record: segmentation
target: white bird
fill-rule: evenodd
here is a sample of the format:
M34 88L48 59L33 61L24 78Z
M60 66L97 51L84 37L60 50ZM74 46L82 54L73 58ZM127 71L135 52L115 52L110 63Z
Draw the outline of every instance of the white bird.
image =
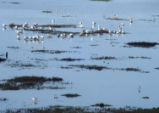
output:
M73 38L74 35L71 33L69 35L70 38Z
M67 34L64 33L60 34L61 39L62 38L65 38L67 36L65 35Z
M94 21L92 21L92 25L96 25L96 22Z
M129 20L130 25L131 24L133 23L133 19L131 17Z
M28 36L24 36L24 40L27 41L28 40Z
M119 26L119 32L122 33L123 33L123 28L124 24L122 22Z
M31 104L37 104L37 98L36 97L32 97L32 98L33 103Z
M108 31L110 35L112 33L110 29Z
M89 39L92 41L95 39L92 37Z
M79 22L79 27L81 28L85 27L84 26L82 22Z
M85 30L85 32L87 35L90 31L89 30Z
M20 40L20 35L17 35L17 40Z
M52 19L51 22L53 24L55 24L55 19Z
M17 35L20 35L22 32L23 31L17 30L16 31Z
M18 26L13 27L17 30L18 30Z
M96 22L92 21L92 29L94 29L96 24Z
M25 22L22 27L24 28L28 28L28 24L29 23Z
M48 38L51 38L51 34L48 34Z
M6 29L6 24L2 24L3 29Z
M106 30L104 27L102 29L103 31Z
M32 27L31 25L30 29L34 29L33 25Z
M33 39L34 41L38 41L39 40L39 36L38 35L35 35L34 37L33 35Z
M36 97L32 97L33 102L34 101L37 101L37 98Z
M35 22L33 26L35 29L38 28L38 24L36 23Z
M38 28L42 30L43 28L44 27L40 27Z
M30 36L27 38L31 41L34 39L32 38L34 37Z
M98 25L98 29L96 30L101 31L103 29L99 26L101 25Z
M49 27L49 30L53 30L53 28L51 27Z

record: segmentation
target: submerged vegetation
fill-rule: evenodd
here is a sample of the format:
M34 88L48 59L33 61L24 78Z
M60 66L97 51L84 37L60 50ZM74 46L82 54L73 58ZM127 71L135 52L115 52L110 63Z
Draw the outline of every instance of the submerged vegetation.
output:
M84 60L85 59L77 58L60 58L62 59L55 58L55 60L60 61L65 61L69 62L78 61Z
M52 13L52 11L47 10L45 10L41 12L45 13Z
M134 47L138 47L149 48L153 47L159 44L159 43L155 42L128 42L127 45Z
M98 103L91 106L96 107L101 107L102 108L107 107L111 107L113 105L101 103Z
M22 4L20 2L14 1L9 3L12 4L16 4L14 5Z
M104 69L109 69L109 68L104 66L90 65L68 65L71 67L75 67L83 69L96 70L100 71Z
M0 98L0 101L7 101L9 99L5 98Z
M16 77L12 79L4 80L1 81L0 85L0 89L3 90L13 90L28 89L39 89L37 90L42 89L61 89L65 87L58 87L57 88L58 84L61 84L63 81L63 79L58 77L46 78L46 77L30 76L19 76L21 77ZM52 84L45 86L46 83L59 83L57 84L55 86Z
M66 69L78 68L92 70L102 71L103 70L114 70L112 71L117 70L123 71L132 72L130 71L134 72L149 73L149 71L143 71L140 69L131 67L123 68L116 68L104 66L92 65L86 65L82 64L80 65L76 64L78 65L72 64L74 65L70 65L66 67L62 66L61 68Z
M117 58L110 56L104 56L100 57L91 57L92 60L115 60Z
M132 59L153 59L151 57L141 56L142 57L136 56L130 56L127 58Z
M44 53L55 54L68 53L77 52L75 51L71 51L57 50L45 50L41 49L43 50L32 50L31 52Z
M75 97L82 96L76 93L72 94L73 93L67 93L69 94L65 94L61 95L64 96L68 98L73 98Z

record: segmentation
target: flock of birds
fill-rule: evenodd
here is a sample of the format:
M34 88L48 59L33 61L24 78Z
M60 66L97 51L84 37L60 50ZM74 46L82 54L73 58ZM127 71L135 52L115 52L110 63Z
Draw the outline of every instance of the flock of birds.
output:
M43 43L44 42L44 38L46 37L50 38L52 37L51 34L47 33L47 36L42 34L42 32L40 36L38 35L29 36L23 35L24 30L28 29L35 30L37 29L42 30L45 28L38 25L40 24L36 23L32 24L34 25L29 25L28 22L26 22L20 27L19 27L15 25L14 28L17 35L17 40L19 40L23 39L25 42L30 41L36 41L40 42L39 41ZM98 24L97 26L95 21L92 21L91 30L87 29L86 31L85 28L86 28L82 22L79 22L78 28L82 28L82 31L78 34L81 36L83 36L83 34L87 37L93 30L100 31L108 31L109 34L124 34L125 32L124 33L123 28L124 24L120 24L119 27L119 31L112 31L108 29L104 28L99 25ZM55 35L59 38L66 38L68 36L69 38L73 38L75 34L72 32L68 33L70 34L64 32L62 33L57 34ZM55 31L55 28L51 27L52 26L48 26L47 30L54 31ZM7 29L7 25L6 24L2 24L2 29L5 30ZM50 25L55 25L55 19L53 19L52 18L51 23ZM131 21L132 23L132 20Z
M41 33L41 35L37 35L37 34L32 36L28 36L24 35L25 28L26 29L30 29L34 30L39 29L43 30L44 28L38 25L40 24L36 23L32 24L34 25L29 25L28 22L26 22L20 27L17 25L15 25L13 29L15 29L15 31L17 35L17 40L21 40L22 39L26 42L30 41L31 42L41 42L43 45L44 41L44 38L50 38L52 37L51 34L48 33L47 36ZM95 21L92 21L91 28L91 30L87 29L88 30L85 30L86 26L81 22L79 22L78 28L82 28L82 31L78 34L81 36L86 35L84 36L88 37L88 35L92 33L93 30L98 31L96 32L101 31L108 31L105 33L112 34L124 34L125 32L123 30L124 24L121 24L117 27L119 27L119 30L117 31L112 31L108 29L104 28L99 25L97 25ZM75 34L73 32L67 33L62 32L58 34L56 34L58 38L62 38L62 39L67 37L68 36L69 38L73 38ZM8 58L8 52L6 52L6 58L0 58L0 62L6 61ZM51 31L56 31L54 27L48 26L47 29ZM2 29L5 30L7 29L7 25L6 24L2 24ZM55 25L55 19L53 19L52 18L50 26L51 25ZM133 24L133 21L131 17L129 20L130 25L132 22ZM111 18L116 19L118 18L116 15Z
M28 28L33 29L33 30L38 28L40 29L44 29L41 27L39 27L37 23L33 24L33 26L29 26L28 22L24 22L26 23L22 24L22 29L19 29L18 26L15 26L14 28L16 32L17 36L17 40L21 40L21 37L25 29ZM37 42L41 41L39 42L44 43L44 35L39 35L41 36L37 35L31 36L25 36L24 34L23 39L25 41L39 41ZM119 31L114 31L108 30L109 35L110 34L113 33L120 34L124 34L123 28L124 24L120 24L119 27ZM100 25L97 26L95 20L94 22L93 20L92 23L91 28L92 30L96 28L96 25L97 27L97 29L96 29L97 31L106 30L106 29L101 27ZM74 34L72 33L69 34L61 33L62 34L57 34L57 37L60 38L60 37L62 38L66 38L67 36L67 34L69 38L73 38L74 36ZM7 60L8 58L8 53L7 51L5 57L7 58L0 58L0 62L3 62ZM37 104L38 100L37 97L33 97L31 98L33 102L32 104ZM88 36L88 32L89 34L90 30L83 30L80 34L81 36L84 32L86 35L87 36ZM81 28L85 28L84 24L81 22L79 22L79 26L77 27ZM5 30L7 29L7 25L6 24L2 24L2 29ZM56 24L55 23L55 19L52 19L51 22L52 25ZM56 30L52 27L48 27L48 30ZM129 22L131 23L133 22L132 18L130 18ZM51 36L49 33L47 37L50 38ZM55 96L54 95L54 99L56 99L59 97ZM116 17L112 17L116 19L118 17L114 16Z

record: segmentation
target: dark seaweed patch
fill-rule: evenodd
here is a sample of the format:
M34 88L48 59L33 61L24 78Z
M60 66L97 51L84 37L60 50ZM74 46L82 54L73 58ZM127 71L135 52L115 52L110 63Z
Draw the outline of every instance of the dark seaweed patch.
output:
M75 51L69 51L57 50L45 50L41 49L43 50L32 50L31 52L46 53L53 54L57 54L66 53L77 52Z
M19 46L9 46L6 48L13 49L19 49Z
M155 67L157 68L153 68L159 70L159 67Z
M93 65L86 65L82 64L80 65L76 64L78 65L68 65L67 67L63 67L63 66L60 68L65 69L71 69L75 67L76 68L86 69L91 70L98 70L96 71L107 70L105 69L110 70L118 70L130 72L130 71L137 72L145 73L149 73L149 71L143 71L137 68L130 67L124 68L115 68L103 66Z
M55 60L60 61L67 61L67 62L80 61L84 59L79 58L60 58L62 59L55 58Z
M72 67L68 66L62 66L59 68L64 69L72 69Z
M34 60L38 62L43 61L49 61L47 59L37 58L33 59L30 60Z
M149 97L148 96L144 96L144 97L141 98L143 99L149 99Z
M137 72L146 73L151 73L148 71L144 71L138 68L128 67L126 68L119 68L116 70L129 71Z
M110 56L104 56L100 57L91 57L92 60L115 60L117 58Z
M49 83L47 82L52 83L50 82L55 83L62 83L63 79L58 77L46 78L46 77L30 76L23 76L19 77L16 77L12 79L4 80L3 79L3 83L0 83L0 89L3 90L13 90L28 89L47 89L45 88L50 89L57 89L59 88L60 90L60 87L54 86L50 85L52 86L45 86L44 83Z
M159 44L159 43L153 42L128 42L127 45L134 47L139 47L148 48L153 47Z
M67 93L69 94L65 94L61 95L64 96L68 98L72 98L80 96L80 95L76 93L75 94Z
M23 68L29 68L36 67L40 67L40 65L36 65L32 63L22 63L21 61L17 61L9 64L7 65L14 68L18 67Z
M132 71L142 71L140 69L136 68L121 68L121 70Z
M68 65L71 67L75 67L83 69L96 70L100 71L104 69L111 69L109 68L104 66L90 65Z
M129 68L119 68L119 70L120 70L124 71L122 70L127 71L132 71L136 72L149 73L149 71L143 71L137 68L127 67Z
M159 17L159 14L157 14L155 15L152 16Z
M43 28L47 27L58 28L76 28L76 25L72 24L47 24L43 25L38 25L38 27L42 27ZM50 32L53 30L48 30L40 29L36 28L38 29L24 28L24 30L33 31L47 32L51 31ZM10 23L9 26L10 28L14 28L16 26L21 28L24 26L21 24Z
M127 58L132 59L151 59L151 57L141 56L142 57L134 56L130 56Z
M90 46L94 47L99 45L97 44L91 44Z
M73 17L70 15L64 15L61 17Z
M19 2L10 2L10 4L14 4L17 5L22 3Z
M47 13L52 13L52 11L46 10L45 10L41 12L45 13L49 14Z
M101 103L98 103L91 106L95 107L99 107L103 108L104 107L109 107L113 105Z
M75 46L71 48L75 49L80 49L82 47L78 46Z
M0 101L7 101L7 98L0 98Z

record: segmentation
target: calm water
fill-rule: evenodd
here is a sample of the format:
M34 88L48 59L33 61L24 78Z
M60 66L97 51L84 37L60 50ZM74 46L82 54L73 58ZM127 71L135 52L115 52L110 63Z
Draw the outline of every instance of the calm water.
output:
M4 23L8 25L13 22L21 24L26 21L30 24L36 23L43 24L50 24L52 19L54 18L56 24L74 24L78 25L81 20L87 29L91 28L91 23L94 21L103 27L113 30L118 30L118 26L120 23L124 23L124 30L130 34L109 36L108 34L80 38L78 35L71 39L66 38L62 40L58 38L54 35L50 38L45 38L44 44L31 42L25 43L23 39L23 35L34 35L39 33L24 32L24 33L20 40L17 40L15 31L8 28L4 31L0 30L0 54L4 54L7 50L9 53L9 59L5 62L0 64L0 79L8 79L17 76L27 75L29 76L34 75L50 77L55 76L62 77L64 80L72 83L68 88L55 90L30 90L8 91L0 91L0 98L6 98L9 100L5 102L0 101L0 106L2 109L17 108L40 107L53 105L86 106L102 102L106 104L110 104L114 107L123 107L127 105L132 106L148 108L159 106L158 100L159 96L158 84L159 76L158 77L159 70L153 69L159 66L158 60L159 56L159 50L158 46L151 48L141 48L131 47L133 48L123 47L127 42L136 41L142 41L159 42L158 35L159 17L153 15L159 14L159 0L113 0L109 2L98 2L86 0L34 0L21 0L19 4L11 4L12 0L0 0L0 24ZM125 68L129 67L138 68L144 71L149 71L149 73L131 72L116 70L103 70L99 71L76 68L70 69L61 69L60 66L67 66L71 64L100 65L115 68ZM32 53L31 50L36 49L41 49L44 47L49 50L54 50L77 51L70 53L55 54L37 53ZM104 17L111 17L116 13L119 17L128 19L132 17L134 21L131 25L128 21L117 21L104 19ZM29 68L13 67L9 66L17 61L24 63L32 63L38 66ZM76 58L82 58L82 61L68 62L50 60L56 58L69 58L67 57ZM117 58L117 60L91 60L91 57L100 57L103 56L112 56ZM77 93L82 96L75 98L67 98L60 95L65 94L66 93ZM143 59L139 58L135 59L128 59L129 56L139 57L144 56L152 58L150 59ZM38 97L38 104L32 105L32 97ZM77 28L75 29L71 28L65 30L74 31L82 31L82 29ZM41 12L45 10L53 11L48 14ZM7 48L11 46L18 46L20 49ZM36 57L45 60L37 62ZM141 99L145 96L151 97L148 99ZM141 92L138 94L138 88L141 87ZM54 99L55 94L59 99ZM155 19L157 21L147 21ZM81 47L78 49L72 47ZM63 30L62 28L57 30ZM47 37L46 33L44 36Z

